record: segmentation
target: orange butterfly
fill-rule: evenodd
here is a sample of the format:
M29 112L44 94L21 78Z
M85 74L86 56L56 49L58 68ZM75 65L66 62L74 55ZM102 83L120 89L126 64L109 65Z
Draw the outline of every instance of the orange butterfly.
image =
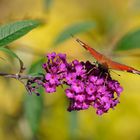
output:
M94 49L89 46L80 40L78 39L76 39L77 42L88 51L89 51L92 56L103 66L106 68L117 70L129 72L135 74L139 74L140 76L140 71L135 69L135 68L122 64L121 64L117 62L113 61L107 57L102 54L98 52Z

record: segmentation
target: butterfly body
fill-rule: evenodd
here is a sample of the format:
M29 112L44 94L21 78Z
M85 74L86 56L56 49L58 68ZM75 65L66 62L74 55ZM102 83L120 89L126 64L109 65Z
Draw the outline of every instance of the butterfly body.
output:
M119 63L111 60L111 59L98 52L94 49L90 47L90 46L86 44L82 41L78 39L76 39L77 42L88 51L89 51L92 56L97 60L97 62L104 66L105 68L117 70L129 72L135 74L139 74L140 76L140 71L132 67L122 64Z

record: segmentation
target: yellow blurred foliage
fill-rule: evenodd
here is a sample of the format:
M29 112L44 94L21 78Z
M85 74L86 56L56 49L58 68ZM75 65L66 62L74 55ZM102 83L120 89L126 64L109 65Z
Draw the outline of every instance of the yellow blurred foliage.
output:
M72 38L68 40L56 47L52 47L53 42L62 30L72 24L80 21L93 20L97 23L97 27L94 31L88 32L82 35L77 35L82 39L92 45L94 44L97 49L104 47L105 52L110 46L112 40L117 40L127 32L140 26L140 4L139 0L93 0L53 0L49 13L44 10L43 0L0 0L0 23L8 23L6 22L27 19L41 19L45 24L39 27L20 39L11 44L11 48L13 48L23 60L28 68L35 59L42 57L48 52L52 52L53 51L66 53L69 59L89 60L93 61L92 57L75 43L74 39ZM113 110L106 114L100 117L95 114L95 110L91 108L91 109L74 113L70 113L66 111L68 104L62 94L64 94L63 89L58 89L58 92L52 95L45 94L43 98L45 99L44 106L45 106L40 125L39 132L37 136L39 140L53 140L57 139L66 140L72 139L87 140L124 140L122 139L131 140L140 140L140 104L139 106L140 98L140 76L122 72L116 72L121 75L120 77L112 72L113 77L119 81L124 88L124 91L120 98L121 103ZM19 140L30 139L30 133L27 132L26 127L21 125L24 124L23 107L23 101L26 94L24 95L25 90L22 84L14 80L7 81L1 78L0 95L0 140ZM130 57L115 59L121 62L140 69L140 58L134 58ZM74 117L77 120L73 120Z

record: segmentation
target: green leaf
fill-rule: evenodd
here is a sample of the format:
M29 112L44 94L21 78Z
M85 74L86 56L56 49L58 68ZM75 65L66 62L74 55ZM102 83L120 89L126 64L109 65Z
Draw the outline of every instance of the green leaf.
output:
M44 61L44 58L41 58L41 59L33 63L30 68L28 72L30 74L32 74L37 73L35 74L39 73L43 73L42 65Z
M25 116L27 120L29 126L31 130L33 135L35 135L35 133L37 133L39 126L42 114L43 108L43 98L42 94L40 95L42 96L37 96L34 94L33 93L30 97L30 95L26 95L24 102L24 110ZM38 91L41 93L42 93L43 93L43 90Z
M20 59L14 52L7 48L2 47L1 46L0 51L2 51L10 55L15 58Z
M18 60L20 64L20 70L24 69L24 65L22 61L14 52L9 49L4 47L0 47L0 51L2 51L15 58L18 59Z
M24 21L19 21L11 23L1 26L0 27L0 46L4 46L21 37L26 34L30 31L36 27L40 24L40 22L35 20L22 20Z
M74 24L68 27L61 32L55 40L53 44L53 45L57 45L61 43L70 38L71 38L72 35L76 35L76 34L88 31L94 28L95 28L95 22L91 21L84 21L86 22L82 22Z
M41 95L39 96L35 96L37 95L33 94L30 96L31 95L26 95L24 102L24 110L25 116L27 120L28 124L32 131L33 135L35 135L37 133L39 126L42 114L43 108L43 89L40 89L39 92ZM42 72L42 67L43 59L39 60L33 64L29 70L28 74L29 73L38 73Z
M78 124L78 113L76 112L71 112L71 115L69 117L69 135L70 139L75 140L77 139L76 135L77 137L76 133L77 135Z
M140 48L140 29L137 29L137 30L130 32L123 36L117 43L115 48L117 49L115 50L126 50L131 49Z

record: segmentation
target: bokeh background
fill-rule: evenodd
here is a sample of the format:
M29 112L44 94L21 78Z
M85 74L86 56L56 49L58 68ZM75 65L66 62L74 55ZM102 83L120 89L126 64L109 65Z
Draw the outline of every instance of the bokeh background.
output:
M125 34L130 31L140 28L140 0L59 0L0 0L0 23L3 24L13 21L28 19L39 19L43 24L39 27L35 29L25 36L9 45L11 49L15 51L22 60L23 60L28 71L33 63L44 57L46 53L54 51L64 53L66 53L69 60L77 59L85 61L87 60L94 61L94 60L84 49L79 47L79 46L72 37L58 44L54 43L64 30L75 24L85 22L94 22L96 26L86 31L76 34L76 37L78 37L105 54L113 57L111 58L117 61L134 67L140 69L140 49L135 49L127 51L122 51L116 55L112 55L112 51L117 41ZM1 76L0 81L0 140L70 140L115 140L122 139L133 140L140 140L140 76L123 72L111 70L112 77L120 82L124 89L120 99L120 104L115 109L110 111L102 116L97 116L93 108L84 111L74 112L67 112L68 101L66 99L64 95L64 91L62 88L58 88L57 92L53 94L42 93L40 97L36 97L35 95L29 96L21 83L13 79L6 79ZM18 69L17 61L10 59L5 54L1 54L1 56L7 58L6 61L1 61L0 70L10 72L16 73ZM119 73L122 76L118 76Z

